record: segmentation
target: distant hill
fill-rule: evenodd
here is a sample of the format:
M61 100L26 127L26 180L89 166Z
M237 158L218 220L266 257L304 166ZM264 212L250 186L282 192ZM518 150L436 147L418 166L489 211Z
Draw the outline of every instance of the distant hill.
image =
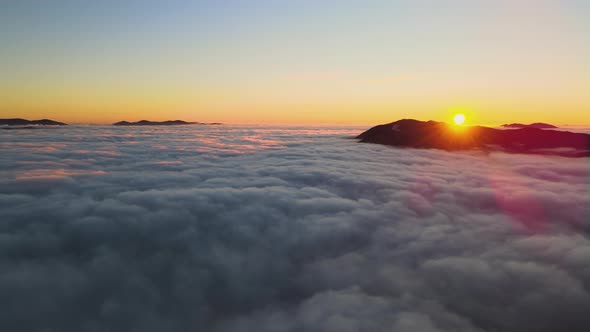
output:
M36 125L59 126L68 125L65 123L59 122L47 119L35 120L29 120L18 118L13 118L11 119L0 119L0 125L19 126Z
M39 129L42 127L38 126L1 126L0 128L4 130L28 130Z
M504 128L508 128L512 129L519 128L529 128L548 129L552 129L557 128L559 127L550 124L544 123L520 124L522 123L514 123L510 124L505 124L501 126Z
M135 122L122 121L112 124L115 126L165 126L188 125L219 125L222 123L210 123L192 122L188 122L180 120L176 120L162 121L160 122L156 121L143 120Z
M357 136L362 143L374 143L400 147L421 148L432 148L450 150L480 149L490 151L499 151L519 153L544 154L577 157L590 156L590 134L534 128L528 127L524 128L507 130L490 128L481 126L461 127L440 122L430 121L426 122L408 119L403 119L392 123L375 126Z

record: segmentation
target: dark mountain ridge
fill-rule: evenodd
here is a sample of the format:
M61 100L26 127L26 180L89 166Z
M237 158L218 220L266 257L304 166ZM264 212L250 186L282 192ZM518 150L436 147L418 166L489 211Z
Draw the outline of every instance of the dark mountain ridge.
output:
M54 126L52 125L61 126L66 125L68 124L52 120L47 119L33 120L29 120L18 118L12 118L10 119L0 119L0 125L16 126L39 125L43 125Z
M558 155L572 157L590 156L590 138L589 134L534 128L529 127L509 130L497 129L480 126L460 126L439 122L431 121L427 122L409 119L403 119L392 123L375 126L357 136L360 142L381 144L400 147L423 148L432 148L448 150L456 150L477 149L502 151L507 152Z
M113 125L118 126L141 126L172 125L184 125L197 124L194 122L188 122L180 120L174 120L162 121L158 122L158 121L141 120L136 122L121 121L113 124Z
M559 127L550 124L537 122L538 123L526 124L519 123L505 124L501 126L504 128L511 128L509 129L516 128L528 128L549 129L554 129Z
M113 125L118 126L165 126L186 125L219 125L222 123L210 123L192 122L188 122L181 120L156 121L141 120L140 121L134 122L122 121L114 123Z

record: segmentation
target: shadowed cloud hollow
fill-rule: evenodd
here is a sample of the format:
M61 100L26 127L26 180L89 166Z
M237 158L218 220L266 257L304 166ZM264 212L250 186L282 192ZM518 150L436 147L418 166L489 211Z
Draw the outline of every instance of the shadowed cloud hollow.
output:
M349 138L361 131L355 128L291 128L208 126L157 127L71 126L70 130L0 131L0 321L1 331L274 331L470 331L589 331L590 294L590 189L588 159L582 158L397 148L359 144Z

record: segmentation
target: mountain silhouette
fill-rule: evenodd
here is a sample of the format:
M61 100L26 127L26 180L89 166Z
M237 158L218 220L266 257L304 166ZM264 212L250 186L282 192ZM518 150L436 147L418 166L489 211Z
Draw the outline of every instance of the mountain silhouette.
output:
M423 148L433 148L447 150L458 150L473 149L494 150L507 152L558 155L572 157L590 156L590 138L589 134L533 128L529 127L524 128L507 130L478 126L457 126L441 122L404 119L398 121L373 127L356 137L363 143L374 143L400 147Z
M163 126L178 125L182 125L199 124L196 122L188 122L180 120L175 120L163 121L159 122L157 121L142 120L135 122L121 121L113 124L113 125L118 126Z
M48 119L34 120L29 120L18 118L13 118L11 119L0 119L0 125L18 126L37 125L52 125L50 126L56 125L63 126L61 125L66 125L68 124Z
M118 126L164 126L187 125L221 125L221 123L210 123L192 122L188 122L180 120L173 120L163 121L157 122L159 121L139 120L141 121L134 122L122 121L114 123L113 125Z
M548 129L554 129L559 127L549 124L545 123L541 123L537 122L539 123L525 124L519 123L505 124L501 126L504 128L529 128Z

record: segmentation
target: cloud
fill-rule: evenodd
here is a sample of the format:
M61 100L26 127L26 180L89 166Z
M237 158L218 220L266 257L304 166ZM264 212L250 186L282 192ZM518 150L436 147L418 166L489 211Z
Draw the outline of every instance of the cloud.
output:
M587 160L557 157L402 149L356 143L348 138L362 129L322 129L247 127L149 128L71 127L66 131L2 132L0 163L0 297L0 330L13 331L356 331L588 331L590 324L586 309L590 307L590 171Z

